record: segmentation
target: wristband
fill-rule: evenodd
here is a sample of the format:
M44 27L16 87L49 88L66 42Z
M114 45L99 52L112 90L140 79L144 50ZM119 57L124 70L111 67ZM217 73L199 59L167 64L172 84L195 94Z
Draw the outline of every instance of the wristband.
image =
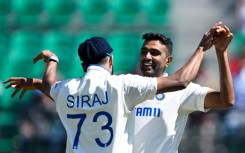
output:
M59 63L59 60L57 56L50 56L48 60L49 61L53 61Z

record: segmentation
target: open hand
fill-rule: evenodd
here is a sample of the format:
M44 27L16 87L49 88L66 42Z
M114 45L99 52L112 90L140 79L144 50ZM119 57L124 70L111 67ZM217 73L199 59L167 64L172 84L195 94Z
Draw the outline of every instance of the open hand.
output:
M12 77L3 82L5 83L9 83L6 87L6 89L11 88L9 87L15 88L15 89L11 96L12 98L21 90L22 90L19 99L23 99L22 98L26 92L26 91L30 90L34 90L37 89L37 88L34 82L34 79L32 78L15 77Z

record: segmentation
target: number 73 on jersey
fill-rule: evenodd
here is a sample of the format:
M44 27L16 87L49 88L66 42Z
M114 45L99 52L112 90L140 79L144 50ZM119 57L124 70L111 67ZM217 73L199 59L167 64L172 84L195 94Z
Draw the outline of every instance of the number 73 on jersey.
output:
M113 130L111 126L112 122L112 118L110 114L109 113L104 111L99 111L101 112L98 112L93 116L93 120L90 122L97 122L98 119L102 116L106 117L107 121L105 125L101 126L102 133L105 130L109 131L109 140L106 142L102 142L100 138L95 138L95 142L96 142L98 146L102 147L106 147L110 145L113 139ZM88 116L84 113L85 114L67 114L67 118L70 119L74 119L78 120L77 128L73 143L73 149L77 149L78 148L80 133L81 135L81 129L83 126L83 124L87 117Z

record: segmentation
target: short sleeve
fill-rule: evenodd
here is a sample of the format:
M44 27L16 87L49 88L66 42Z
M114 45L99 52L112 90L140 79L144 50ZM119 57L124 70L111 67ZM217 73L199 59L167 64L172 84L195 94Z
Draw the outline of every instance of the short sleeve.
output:
M189 113L191 112L198 111L206 112L210 109L205 109L204 106L204 102L206 95L210 89L211 88L205 87L201 87L201 86L197 84L191 83L187 88L183 95L182 100L183 102L181 108L185 111Z
M129 109L133 109L133 107L142 102L146 100L153 99L156 94L157 90L157 80L156 78L144 77L136 75L127 75L125 78L124 90L125 92L125 98Z
M50 92L50 96L54 99L55 102L56 100L58 95L62 82L61 81L57 81L51 88Z

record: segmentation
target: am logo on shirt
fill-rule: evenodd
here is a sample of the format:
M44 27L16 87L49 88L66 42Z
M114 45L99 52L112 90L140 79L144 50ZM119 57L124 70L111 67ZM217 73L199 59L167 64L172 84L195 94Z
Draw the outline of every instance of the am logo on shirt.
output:
M142 116L155 117L160 117L161 113L161 108L144 107L136 107L135 110L135 116L138 117ZM159 94L158 93L155 97L156 100L161 101L165 98L165 94L163 93Z

